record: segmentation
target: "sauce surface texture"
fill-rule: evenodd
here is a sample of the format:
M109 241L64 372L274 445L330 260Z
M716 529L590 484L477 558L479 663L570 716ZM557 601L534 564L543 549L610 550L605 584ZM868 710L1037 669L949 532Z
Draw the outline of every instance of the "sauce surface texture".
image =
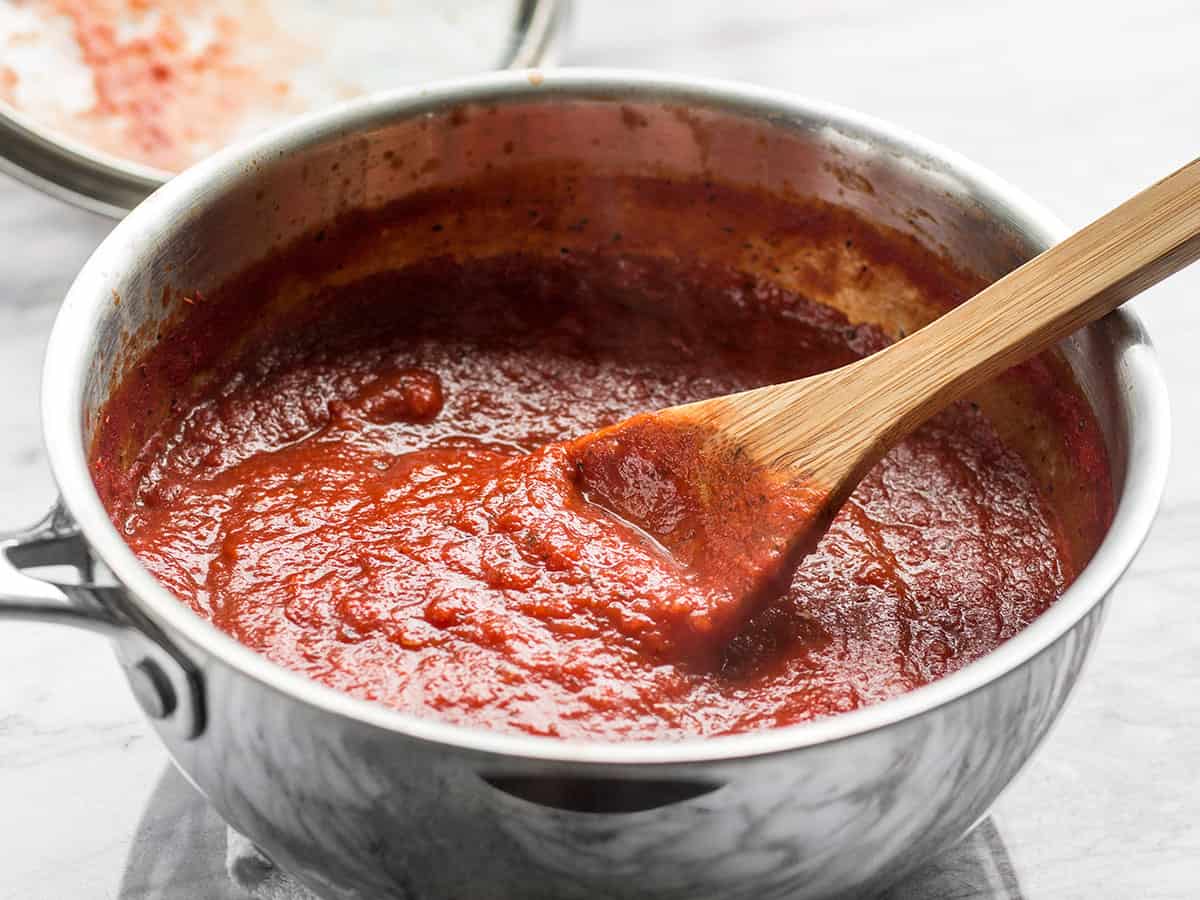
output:
M954 671L1010 638L1047 608L1075 575L1061 528L1020 456L1005 447L980 410L958 404L906 439L868 475L781 599L760 610L713 659L694 656L676 638L699 601L692 575L639 530L596 508L583 493L568 440L643 411L811 374L857 359L887 343L878 328L850 325L840 313L730 270L644 258L571 254L555 260L513 254L470 263L436 260L339 288L319 316L310 312L185 398L129 465L118 465L101 438L93 455L93 475L118 527L149 570L199 614L274 661L350 694L453 722L564 737L635 739L713 735L795 723L873 704Z

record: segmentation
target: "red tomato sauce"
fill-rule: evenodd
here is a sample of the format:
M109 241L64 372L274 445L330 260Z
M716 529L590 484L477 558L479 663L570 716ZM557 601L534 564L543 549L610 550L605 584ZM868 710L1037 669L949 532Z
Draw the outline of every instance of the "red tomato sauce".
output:
M647 257L564 254L558 259L516 255L474 261L434 260L337 288L317 316L310 312L172 405L172 412L129 466L119 462L103 435L93 455L93 474L115 522L146 567L195 611L272 660L352 695L457 723L571 738L644 739L722 734L801 722L879 702L956 670L1012 637L1047 608L1075 575L1059 523L1021 458L1003 444L983 414L967 402L951 407L902 442L867 476L780 597L737 626L731 640L704 643L713 599L688 557L589 502L571 439L641 412L819 372L863 356L888 342L877 327L851 324L838 312L732 270ZM648 516L672 508L650 502Z

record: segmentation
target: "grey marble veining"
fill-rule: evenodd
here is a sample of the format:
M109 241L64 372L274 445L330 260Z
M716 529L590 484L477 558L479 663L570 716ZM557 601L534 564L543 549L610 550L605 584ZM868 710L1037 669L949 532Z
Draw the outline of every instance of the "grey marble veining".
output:
M965 153L1020 186L1076 226L1200 152L1200 123L1196 110L1200 8L1183 0L1145 0L1137 4L1014 1L986 6L934 0L897 4L876 0L720 3L703 0L654 4L581 0L564 62L651 68L752 81L849 105L897 122ZM1200 435L1194 404L1200 403L1200 271L1188 271L1136 302L1157 342L1173 395L1175 456L1163 511L1145 549L1115 595L1100 644L1058 727L995 809L994 819L1026 898L1178 898L1194 896L1200 833L1200 627L1193 598L1200 587L1200 480L1189 454ZM139 832L164 764L164 754L139 717L106 647L94 637L30 625L6 625L0 633L0 900L119 897ZM42 347L64 287L110 225L0 177L0 463L0 525L18 524L36 517L53 495L38 436L37 391ZM184 820L167 816L159 828L179 827ZM201 888L174 896L214 896Z

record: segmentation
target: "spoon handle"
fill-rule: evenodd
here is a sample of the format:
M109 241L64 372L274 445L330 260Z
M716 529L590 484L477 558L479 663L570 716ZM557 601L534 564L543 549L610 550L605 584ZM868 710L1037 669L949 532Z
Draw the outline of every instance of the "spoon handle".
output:
M1014 271L916 332L867 358L817 376L701 401L664 411L714 428L743 453L790 479L797 475L828 493L830 509L839 506L870 467L912 429L989 379L1038 353L1200 257L1200 160L1193 161Z
M1042 351L1200 257L1200 161L1196 159L978 293L973 298L856 367L855 391L867 408L859 411L891 421L885 432L892 436L906 433L933 414L1006 369Z
M868 358L821 375L675 408L682 416L711 425L767 468L802 477L828 490L833 507L839 505L866 471L895 443L935 413L1008 368L1041 351L1200 257L1200 162L1199 158L1126 202L911 335Z

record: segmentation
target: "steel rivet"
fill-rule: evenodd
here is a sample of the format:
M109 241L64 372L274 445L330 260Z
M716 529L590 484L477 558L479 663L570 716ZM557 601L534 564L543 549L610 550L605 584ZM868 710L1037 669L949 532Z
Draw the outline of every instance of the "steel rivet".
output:
M128 670L131 687L140 706L147 715L155 719L163 719L170 715L176 707L176 695L169 679L158 664L149 658L144 658Z

